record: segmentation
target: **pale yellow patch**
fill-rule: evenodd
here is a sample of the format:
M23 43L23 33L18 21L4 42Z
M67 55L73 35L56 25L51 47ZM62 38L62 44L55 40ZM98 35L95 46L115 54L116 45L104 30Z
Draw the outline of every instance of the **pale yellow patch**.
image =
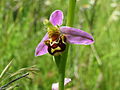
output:
M52 53L57 50L61 50L62 49L58 46L57 48L53 49L51 49L51 51Z

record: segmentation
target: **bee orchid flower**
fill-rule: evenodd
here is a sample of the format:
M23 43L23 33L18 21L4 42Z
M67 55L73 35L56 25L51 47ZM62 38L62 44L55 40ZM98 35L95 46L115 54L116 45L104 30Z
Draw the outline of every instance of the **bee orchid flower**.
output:
M52 55L60 55L66 48L66 44L68 43L73 44L88 45L92 44L94 41L93 37L89 34L86 32L82 30L71 27L65 26L61 26L63 21L63 12L59 10L55 10L51 15L49 21L47 20L46 19L45 23L47 27L47 31L48 31L41 41L38 45L36 49L35 54L36 56L40 56L45 54L49 52Z

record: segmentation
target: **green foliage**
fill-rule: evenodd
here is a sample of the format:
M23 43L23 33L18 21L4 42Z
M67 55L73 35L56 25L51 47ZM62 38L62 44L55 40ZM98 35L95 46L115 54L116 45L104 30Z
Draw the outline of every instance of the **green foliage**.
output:
M58 9L62 9L64 13L64 24L65 26L67 16L67 12L68 0L65 0L65 3L62 3L62 5L60 0L0 0L0 74L8 64L11 59L15 59L9 69L5 74L6 76L13 75L13 73L18 73L22 69L26 70L21 72L28 72L28 69L25 69L34 65L36 65L39 70L35 73L30 74L28 79L22 79L16 82L20 84L18 88L15 88L15 90L50 90L53 82L58 82L58 77L57 68L51 56L48 54L38 57L34 56L35 49L37 45L40 41L46 32L46 29L43 24L43 19L48 18L52 11ZM120 55L119 53L120 49L119 44L120 46L120 32L119 34L120 26L120 0L98 0L95 8L88 2L91 0L77 0L75 15L74 27L79 28L88 32L92 32L95 39L94 47L96 52L94 52L93 51L90 46L76 45L70 45L70 51L68 57L66 72L66 77L72 77L72 84L67 87L71 90L119 90L120 88L120 64L119 66L120 60ZM0 87L12 79L4 76L4 81L0 82ZM92 16L92 13L95 13L93 21L93 24L90 24L87 18L90 20ZM102 66L97 63L96 53L102 62ZM87 12L87 17L86 15Z

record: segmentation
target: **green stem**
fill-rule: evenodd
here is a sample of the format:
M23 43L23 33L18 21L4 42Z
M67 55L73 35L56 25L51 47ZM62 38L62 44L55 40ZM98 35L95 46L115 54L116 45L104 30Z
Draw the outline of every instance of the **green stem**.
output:
M74 16L75 10L76 0L69 0L68 15L67 18L67 24L65 25L70 26L71 26L72 28L74 20Z
M66 48L66 50L62 53L62 55L59 56L54 56L54 59L55 59L56 65L57 65L58 71L59 72L59 90L64 90L64 76L65 76L65 66L66 66L67 56L68 55L68 47ZM68 46L68 45L67 45Z
M68 52L68 45L65 47L67 47L65 51L61 56L59 66L59 70L58 68L59 72L59 90L64 90L64 84L65 70L66 64Z
M64 84L65 70L67 59L68 53L69 45L66 45L67 48L66 49L62 55L60 56L54 56L55 61L58 68L59 74L59 90L64 90ZM68 12L67 21L66 25L69 26L73 27L71 26L73 26L74 18L74 14L76 2L76 0L69 0Z

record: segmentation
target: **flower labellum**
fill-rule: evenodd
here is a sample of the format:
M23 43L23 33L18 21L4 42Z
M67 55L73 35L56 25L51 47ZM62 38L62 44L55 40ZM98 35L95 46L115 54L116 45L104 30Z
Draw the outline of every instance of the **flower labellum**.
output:
M45 43L48 47L48 52L52 55L58 55L62 53L60 52L63 52L65 50L66 46L66 37L64 35L60 35L57 39L53 39L56 37L54 37L50 39L45 41Z
M66 43L76 44L87 45L92 44L94 41L93 37L89 34L88 33L83 31L79 29L74 28L66 26L61 26L62 24L63 19L63 15L62 11L58 10L55 10L51 15L49 21L47 20L46 19L44 23L47 27L47 31L48 31L45 36L44 36L42 40L38 45L36 49L35 54L36 56L40 56L45 54L49 52L52 55L59 55L64 51L66 47Z

